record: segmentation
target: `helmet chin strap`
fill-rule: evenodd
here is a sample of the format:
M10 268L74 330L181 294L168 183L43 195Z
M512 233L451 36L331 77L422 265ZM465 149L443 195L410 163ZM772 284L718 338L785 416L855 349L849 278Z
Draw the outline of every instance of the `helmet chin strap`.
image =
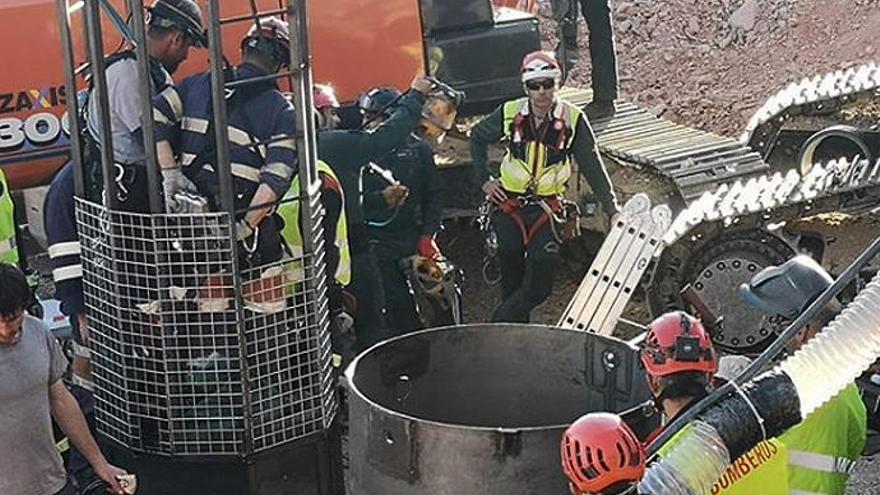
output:
M682 383L676 383L662 390L654 399L654 406L659 412L664 413L663 401L691 397L692 399L685 408L682 409L678 414L684 412L691 405L696 403L703 398L708 395L707 387L694 381L690 381ZM669 418L670 421L675 418Z
M327 120L322 110L315 108L315 116L318 129L324 130L327 124Z

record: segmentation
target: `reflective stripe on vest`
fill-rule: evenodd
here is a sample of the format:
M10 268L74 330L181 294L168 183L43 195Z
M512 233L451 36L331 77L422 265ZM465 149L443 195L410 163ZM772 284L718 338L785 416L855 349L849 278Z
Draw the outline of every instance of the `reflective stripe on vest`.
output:
M830 473L850 474L857 462L846 458L826 455L803 451L789 450L789 465Z
M305 277L302 261L304 243L300 229L300 190L299 175L296 175L293 179L283 202L278 208L278 212L284 220L282 235L294 257L294 261L289 265L293 282L302 282ZM339 251L339 263L334 277L338 283L345 286L351 282L351 260L347 232L347 219L345 213L345 202L344 193L340 188L340 193L342 198L341 211L336 227L336 246ZM319 159L318 164L318 172L327 174L338 183L339 181L335 173L329 165Z
M789 452L789 481L791 493L833 495L841 495L845 493L850 472L861 454L867 434L866 430L867 414L858 390L854 384L850 384L834 397L809 415L804 421L787 431L779 438L787 445Z
M557 101L553 110L553 118L564 123L570 132L563 145L563 159L549 164L547 146L536 141L522 142L523 137L513 131L513 125L517 117L529 118L530 109L527 97L506 102L503 107L504 118L503 127L504 134L508 141L508 149L501 163L501 183L505 190L521 194L532 192L540 196L550 196L563 194L571 174L570 147L574 139L577 121L582 113L578 108L564 101ZM513 146L524 146L524 160L514 156Z
M14 264L18 264L19 260L19 256L15 240L15 225L14 206L4 171L0 168L0 188L2 188L2 194L0 194L0 262Z

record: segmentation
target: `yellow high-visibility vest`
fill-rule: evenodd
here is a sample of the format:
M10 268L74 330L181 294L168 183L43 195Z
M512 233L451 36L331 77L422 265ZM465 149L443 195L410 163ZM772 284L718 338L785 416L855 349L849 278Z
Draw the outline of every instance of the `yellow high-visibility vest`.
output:
M297 283L305 279L302 262L304 244L300 226L300 188L299 175L295 175L290 187L277 211L284 221L284 227L281 233L294 258L290 266L292 270L293 278L292 282ZM339 264L333 278L340 284L346 286L351 282L351 260L347 232L347 221L345 213L344 192L340 189L342 200L342 208L336 227L336 237L335 244L339 251ZM328 175L339 183L337 176L330 166L323 161L318 160L318 171Z
M786 445L779 440L774 438L760 443L751 450L732 462L711 489L711 495L789 495ZM662 458L690 428L685 427L658 451L658 455Z
M19 255L15 239L15 222L14 207L12 197L5 174L0 168L0 189L2 189L2 194L0 194L0 262L18 265L19 261Z
M851 471L860 457L867 438L867 411L855 384L850 384L836 396L815 411L801 423L779 437L788 450L789 482L792 494L807 493L816 494L841 495L846 492L846 485Z
M564 133L558 141L559 146L550 146L535 137L524 136L522 132L523 125L516 124L531 117L528 98L521 98L505 103L503 107L504 122L503 127L508 143L508 148L500 167L500 179L502 187L507 191L519 194L532 193L541 196L552 196L564 194L572 170L570 161L571 145L574 141L577 122L582 113L580 109L573 105L559 99L549 117L553 118L549 131L555 134Z

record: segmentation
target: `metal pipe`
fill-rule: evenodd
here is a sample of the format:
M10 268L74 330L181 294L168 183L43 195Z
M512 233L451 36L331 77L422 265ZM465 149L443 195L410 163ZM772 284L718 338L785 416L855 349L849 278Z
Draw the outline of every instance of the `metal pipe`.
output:
M320 196L320 187L316 165L317 159L315 129L312 86L308 39L308 25L305 1L299 0L295 7L296 0L288 0L288 20L291 25L290 70L293 78L297 84L293 100L296 115L302 126L302 137L297 148L300 183L300 197L310 199L301 202L303 210L302 219L302 227L304 246L304 255L314 254L313 223L312 199Z
M142 119L142 133L145 156L144 165L147 177L149 206L152 213L160 213L164 211L159 193L160 181L154 130L152 98L158 88L154 88L150 72L151 61L146 40L143 0L129 0L129 7L132 13L132 23L134 27L135 45L139 83L139 91L142 96L140 103Z
M699 414L741 385L757 375L797 334L807 323L811 321L820 310L858 276L863 268L880 252L880 239L876 239L868 248L861 253L837 279L810 304L762 354L752 362L750 366L739 375L717 389L690 408L671 423L667 427L649 446L649 456L655 455L660 448L680 430Z
M227 82L225 87L229 89L269 80L275 80L291 76L291 72L287 71L246 78Z
M91 62L90 69L93 85L90 97L90 101L96 98L98 113L100 120L100 152L105 191L104 199L106 208L113 210L118 207L117 184L113 178L117 176L114 172L115 160L113 148L112 135L103 48L103 39L100 21L99 0L84 0L86 34L87 38L88 56Z
M124 39L127 42L133 45L137 46L136 33L133 35L125 21L111 4L106 0L100 0L100 4L105 13L113 25ZM131 9L131 4L130 3L130 8L133 14L137 10ZM143 16L143 10L141 7L141 19Z
M256 18L261 18L288 13L286 8L280 8L278 9L261 12L254 14L248 14L223 18L218 22L222 25L239 22L245 20L250 20Z
M76 78L74 74L75 64L70 27L70 18L68 0L56 0L56 12L62 46L62 51L65 75L67 113L68 117L69 139L71 154L71 158L75 165L75 171L74 175L76 196L84 198L84 168L82 152L82 143L80 139L80 126L76 82Z
M239 323L238 328L238 349L242 391L243 423L242 456L253 453L253 425L249 366L247 358L247 338L243 322L247 319L244 310L243 285L239 255L242 248L236 238L236 207L229 152L227 111L225 97L225 78L223 68L222 39L219 0L209 0L206 5L210 26L208 30L212 92L212 101L216 158L215 167L220 188L220 206L228 215L229 240L232 253L232 273L233 291L236 302L236 319Z

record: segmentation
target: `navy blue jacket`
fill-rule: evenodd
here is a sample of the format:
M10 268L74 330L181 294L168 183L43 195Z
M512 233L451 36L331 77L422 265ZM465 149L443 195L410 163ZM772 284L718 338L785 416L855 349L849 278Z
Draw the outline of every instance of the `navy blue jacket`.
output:
M389 184L377 174L364 174L363 186L364 190L364 213L368 222L370 238L393 249L396 257L405 257L415 253L420 236L434 236L440 229L443 212L442 198L444 191L443 180L435 163L433 150L428 144L414 135L410 135L406 143L379 160L377 164L391 171L397 180L409 189L409 194L404 204L395 211L386 205L382 192Z
M368 235L362 205L362 192L359 187L360 173L362 168L372 161L377 161L402 144L419 123L425 98L422 94L416 91L410 91L401 98L392 115L376 129L370 132L362 130L330 130L318 132L318 157L328 163L334 170L339 178L346 196L346 213L349 226L349 239L352 255L364 250L368 240Z
M49 246L48 250L53 270L53 278L55 285L55 297L61 301L61 312L68 316L73 316L83 311L82 267L80 257L81 248L78 238L75 211L75 184L74 177L76 165L72 162L68 162L55 177L45 198L44 209L44 222Z
M227 113L231 168L239 207L247 206L260 183L266 183L279 198L284 196L298 167L294 137L296 122L293 106L278 90L273 81L235 87L233 98L227 98ZM196 184L201 194L216 201L219 190L214 152L213 118L210 73L199 73L165 90L153 99L157 141L168 140L180 159L184 173ZM228 79L233 80L265 75L263 71L252 65L246 63L234 69ZM251 146L252 141L264 141L288 135L267 145Z

